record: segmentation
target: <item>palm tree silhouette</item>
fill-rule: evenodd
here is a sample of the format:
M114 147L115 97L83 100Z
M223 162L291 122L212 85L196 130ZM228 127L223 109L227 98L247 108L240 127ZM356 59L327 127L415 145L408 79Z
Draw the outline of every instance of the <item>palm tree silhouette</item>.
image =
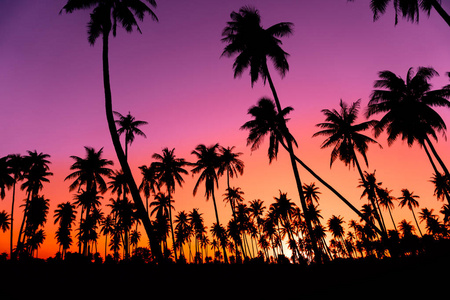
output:
M174 193L176 184L178 184L181 188L184 181L182 176L189 173L183 168L189 164L182 158L177 158L174 153L174 147L171 151L167 148L162 149L162 155L156 153L152 156L156 161L152 162L151 166L154 168L157 177L159 181L159 186L163 184L166 188L168 194L168 198L172 200L172 193ZM175 239L172 220L172 210L173 206L169 206L168 216L172 235L173 247L173 252L177 261L177 254L175 248Z
M165 231L165 226L162 226L162 225L167 223L168 220L170 222L169 217L170 219L170 212L173 208L172 202L173 203L174 202L171 197L170 195L160 192L159 193L155 195L154 199L155 200L150 203L150 207L154 207L152 211L151 210L151 215L152 215L156 214L156 218L159 223L162 227ZM164 244L167 245L166 238L166 234L164 231ZM175 241L173 241L173 251L175 252L176 251L175 246ZM171 225L171 223L168 224Z
M409 21L419 23L419 11L421 10L429 16L432 8L441 16L446 23L450 26L450 17L448 13L444 10L439 1L435 0L401 0L399 1L393 1L393 4L395 12L395 26L398 22L398 17L400 13L403 18L405 18ZM373 17L374 21L378 20L381 14L384 14L388 5L392 0L371 0L370 7L373 13Z
M141 30L136 19L142 21L147 13L153 20L158 21L157 17L150 7L142 1L124 1L116 0L112 1L94 0L87 1L83 0L68 0L61 12L71 13L77 10L91 9L93 8L88 25L88 40L91 45L94 45L97 39L102 35L103 43L102 59L103 69L103 81L105 97L105 108L108 126L111 137L121 168L126 176L132 197L135 203L139 218L141 219L149 239L152 255L158 259L161 258L160 248L157 239L153 237L153 233L152 224L147 214L136 183L134 179L126 157L122 148L115 124L112 106L112 98L110 82L109 65L109 39L111 32L114 38L116 34L117 25L121 26L128 32L132 32L135 27L140 34ZM153 0L145 0L152 8L156 7L156 2Z
M146 199L146 209L148 212L148 200L153 192L154 195L155 193L155 188L158 184L157 175L155 171L154 165L150 165L149 167L143 165L139 167L139 168L143 177L142 178L141 184L139 186L139 190L143 192Z
M439 74L433 68L425 67L419 67L415 75L412 67L408 70L406 80L389 71L381 71L379 74L379 79L375 82L374 87L384 89L376 89L372 92L366 115L369 116L381 113L385 113L379 122L374 127L376 137L380 135L385 129L388 135L387 141L390 146L399 136L403 140L407 140L408 146L412 146L415 141L419 143L424 149L436 174L439 173L427 148L427 145L444 171L445 175L450 178L449 171L436 151L429 137L430 136L437 140L436 131L445 134L446 127L445 123L439 114L432 108L433 106L450 107L450 103L447 99L450 95L448 89L435 90L431 90L431 85L428 81ZM450 198L448 200L450 204Z
M400 200L399 204L402 209L405 205L406 206L410 209L412 213L418 229L421 236L422 236L422 232L421 231L414 212L414 207L418 207L419 205L418 201L415 199L420 198L418 195L414 195L414 192L411 192L407 189L402 189L401 192L402 192L402 196L397 198Z
M107 255L108 235L109 235L113 234L115 229L115 223L113 219L112 214L109 215L101 221L101 226L100 233L104 235L105 235L105 259Z
M194 174L192 175L200 173L199 177L194 187L193 194L196 195L199 187L200 183L205 182L205 195L207 201L211 197L213 201L216 220L217 226L221 226L219 220L216 202L214 192L215 185L218 189L218 177L217 170L219 169L221 161L218 151L220 148L219 144L215 144L208 147L203 144L199 144L191 153L197 157L197 162L191 163L194 168L190 171ZM225 241L221 241L224 259L227 264L228 260L225 247L226 245ZM218 235L218 237L222 237L225 235Z
M319 197L318 195L322 193L318 191L320 189L314 184L316 183L312 183L310 184L305 184L303 185L303 189L305 196L305 198L308 204L309 205L313 204L313 200L317 203L318 203Z
M125 157L128 158L128 146L132 144L135 138L135 135L138 135L147 138L143 131L141 131L138 127L148 124L149 122L136 120L135 117L130 114L130 112L125 116L124 116L118 112L114 111L114 113L119 119L115 121L119 127L117 130L119 137L125 133Z
M5 189L13 187L13 197L12 204L10 221L8 226L8 230L11 226L10 241L10 258L12 254L13 224L14 200L15 194L15 186L17 179L15 175L11 176L11 174L14 174L14 170L10 163L10 156L0 157L0 198L3 200L6 196Z
M11 213L10 240L10 257L12 257L13 249L14 216L15 201L16 189L16 182L23 180L24 164L24 157L19 154L9 154L8 157L8 164L10 168L10 171L13 176L12 193Z
M74 161L70 168L73 172L66 176L65 180L73 180L69 187L69 191L77 190L79 192L77 204L82 206L82 210L80 218L80 228L82 223L82 222L86 222L85 226L92 224L91 220L87 220L91 217L91 209L94 208L99 198L98 192L103 193L107 190L107 185L104 178L111 175L113 171L108 167L113 165L112 161L102 157L103 153L103 148L97 151L94 148L85 146L85 156L84 158L77 156L70 156ZM83 250L82 252L87 256L88 246L88 239L84 239ZM83 213L85 209L85 219L83 220ZM79 250L81 254L81 243Z
M312 137L321 136L327 137L320 147L323 148L334 146L331 153L330 168L335 160L338 158L347 166L351 165L356 166L362 181L364 185L368 185L356 155L356 151L360 153L368 167L368 160L366 154L369 143L373 143L378 144L375 140L361 133L375 125L377 121L371 120L361 123L355 124L359 112L360 100L358 100L349 106L340 99L340 111L326 109L322 110L326 118L324 123L320 123L315 125L323 129L315 133ZM374 209L376 208L375 195L371 195L370 200ZM380 217L376 215L380 228L383 228Z
M329 230L334 238L340 241L343 246L345 247L346 243L345 244L344 236L345 232L343 227L342 224L346 222L343 221L343 217L334 215L332 215L332 217L328 220L327 225ZM346 251L349 257L351 255L350 254L348 250Z
M394 197L389 194L393 191L386 188L378 188L376 191L378 198L378 202L379 206L381 206L387 209L394 227L395 231L397 231L396 225L393 218L391 210L394 209L395 205L394 206L393 200L398 200Z
M57 208L54 212L54 224L59 224L59 228L56 232L56 236L57 242L60 246L60 250L62 258L64 258L67 251L70 247L72 243L72 239L70 235L71 233L71 228L76 218L76 213L75 206L69 202L58 204Z
M175 225L175 229L176 243L179 250L180 259L185 256L183 247L186 242L189 238L192 232L192 228L189 223L189 218L188 214L184 211L180 211L175 217L174 223Z
M26 226L28 215L30 202L35 198L37 198L40 190L42 190L44 182L49 182L48 176L52 176L54 174L48 170L50 162L47 158L51 158L49 154L39 153L36 151L27 151L28 155L24 156L24 168L23 175L24 181L21 186L21 190L26 190L27 196L21 226L19 232L17 245L16 246L18 254L23 250L26 236L24 233Z
M434 196L436 196L438 200L443 201L445 198L448 199L450 194L450 178L440 173L435 173L430 181L434 184L435 188L434 192Z
M238 174L242 175L244 170L244 162L238 157L242 155L242 152L234 153L233 151L235 147L234 146L230 147L220 147L219 152L220 150L220 158L221 162L218 171L218 176L223 176L225 172L227 176L227 188L230 189L230 184L229 179L238 176Z

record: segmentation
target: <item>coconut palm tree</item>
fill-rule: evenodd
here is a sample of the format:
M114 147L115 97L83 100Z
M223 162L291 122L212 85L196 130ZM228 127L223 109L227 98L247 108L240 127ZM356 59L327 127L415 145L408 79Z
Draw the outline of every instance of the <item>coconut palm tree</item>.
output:
M155 8L156 4L155 0L140 1L140 0L133 1L113 0L115 1L92 0L68 0L61 12L71 13L77 10L93 9L88 26L88 40L91 45L94 45L97 39L102 35L102 43L103 49L102 54L103 76L103 81L105 97L105 108L107 121L109 130L116 154L122 169L127 177L129 188L139 216L142 221L150 242L152 253L157 259L161 258L161 253L158 252L159 247L157 239L153 237L152 225L140 196L138 188L133 176L126 157L121 145L114 118L112 104L112 96L110 83L109 62L109 40L111 32L114 38L116 34L117 25L121 26L128 32L132 32L135 27L139 33L142 33L136 19L142 21L147 13L153 20L157 21L158 19L151 7ZM145 3L146 1L150 7Z
M389 194L393 191L386 188L378 188L376 191L378 198L378 204L388 210L390 217L394 227L395 231L397 231L396 225L393 218L391 210L394 209L395 206L393 202L394 200L398 200L394 197Z
M146 199L146 209L148 212L148 200L153 192L154 195L155 193L155 186L156 188L158 184L157 175L154 166L150 165L149 167L143 165L139 167L139 168L143 177L142 178L141 184L139 186L139 190L143 192Z
M387 231L385 227L384 220L382 216L381 211L379 207L379 202L377 196L377 192L380 188L382 182L378 182L375 175L375 170L373 173L369 173L366 171L363 172L364 180L360 180L360 184L357 186L364 188L363 192L361 196L361 200L365 196L368 198L371 204L372 208L373 215L378 222L380 227L383 231L386 238Z
M418 23L419 21L419 12L422 11L429 16L431 12L432 8L441 16L448 26L450 26L450 17L449 15L440 4L441 1L435 0L396 0L392 2L395 12L395 25L397 25L398 21L399 14L408 21ZM373 17L374 21L379 19L380 15L385 13L387 7L392 0L371 0L370 7L373 13Z
M227 24L222 33L222 42L228 43L222 54L229 57L237 55L233 65L234 73L234 77L240 76L246 68L250 68L251 85L261 76L264 81L268 80L276 105L277 111L281 116L283 110L281 105L267 65L267 57L272 61L277 71L283 76L288 71L289 67L287 60L288 55L281 47L282 42L279 38L290 35L292 31L293 24L289 22L284 22L278 23L266 29L261 26L261 19L258 10L252 7L243 6L238 12L232 12L230 16L231 20ZM301 204L304 211L306 211L307 207L302 191L302 185L295 159L293 147L294 140L288 132L284 119L278 120L283 133L289 155L296 182ZM317 255L316 260L320 262L320 253L316 250L316 246L313 246ZM313 231L309 221L307 220L308 230Z
M323 129L314 134L313 137L320 136L327 136L320 148L334 147L331 153L330 168L335 160L338 158L347 166L351 165L356 166L362 181L366 186L367 183L356 154L357 151L364 159L366 166L368 166L368 160L366 154L369 143L378 144L375 140L363 134L361 132L374 127L377 121L371 120L357 124L355 124L357 119L360 105L360 99L348 106L341 98L340 103L340 111L325 109L321 111L325 116L325 122L315 125ZM376 208L375 198L371 197L370 199L374 208ZM379 217L377 217L380 228L383 228Z
M312 184L305 184L303 185L303 189L305 196L305 198L308 204L309 205L313 204L313 199L317 204L319 200L319 194L321 194L322 193L318 191L319 189L320 188L316 186L315 183L310 183Z
M176 214L174 222L175 226L175 228L176 244L179 249L180 253L179 252L180 258L184 257L184 251L183 247L186 242L191 234L192 230L192 228L189 223L189 218L188 214L184 211L181 211Z
M343 227L342 224L346 222L343 221L343 217L334 215L331 215L333 216L329 219L327 223L328 229L331 233L334 239L339 240L340 240L341 244L345 247L346 243L345 244L344 236L345 232ZM346 251L349 257L351 255L350 254L348 250Z
M218 151L220 148L219 144L215 144L208 147L203 144L199 144L192 153L194 155L197 157L197 161L191 164L194 168L190 171L194 174L200 174L198 179L194 187L193 194L196 195L199 187L200 183L205 182L205 196L207 201L211 197L213 201L216 220L217 226L221 226L219 220L217 208L214 191L215 187L219 188L218 187L218 177L217 171L219 168L221 163L220 158ZM228 260L225 247L226 245L225 241L221 241L224 259L227 264ZM224 235L218 235L218 237L224 237Z
M218 171L218 176L223 176L225 172L227 176L227 188L230 189L230 178L236 177L243 174L244 168L244 162L238 157L243 154L240 152L234 153L233 151L235 147L234 146L230 147L219 147L220 157L221 162Z
M104 255L105 259L107 255L108 235L113 235L115 228L115 223L113 219L112 214L110 214L107 216L101 221L101 225L100 232L101 234L105 235L105 257Z
M428 147L448 178L450 178L449 171L435 149L430 139L430 136L437 141L437 132L445 135L446 127L445 122L432 107L450 107L450 103L447 99L450 95L449 90L445 89L431 90L431 85L428 81L432 78L439 75L433 68L427 67L419 67L415 74L413 68L409 69L405 80L399 76L390 71L383 71L379 72L379 79L375 81L374 90L371 95L366 114L368 117L377 114L384 113L383 117L374 127L376 137L380 135L382 131L387 131L387 139L389 146L399 137L403 140L407 141L408 146L412 146L415 141L424 148L436 174L439 173L427 148Z
M32 255L33 250L36 250L38 245L41 244L42 232L38 227L43 227L47 220L47 216L49 208L49 199L47 199L43 196L34 196L29 202L27 206L27 215L24 233L24 239L22 243L26 248L28 254Z
M130 114L130 112L125 116L124 116L118 112L114 111L113 113L119 118L115 121L118 126L117 132L120 138L121 134L125 134L125 138L124 142L125 146L125 157L128 158L128 146L132 144L134 140L136 135L146 138L146 134L137 127L148 124L149 122L136 120L135 117Z
M10 240L10 257L12 257L13 247L14 218L15 199L16 189L16 182L23 180L24 162L24 157L19 154L9 154L8 157L8 163L13 178L12 193L11 213Z
M6 194L5 192L8 187L8 189L14 185L14 179L11 175L12 170L9 164L8 163L8 156L6 156L0 158L0 197L2 201L5 198Z
M419 205L418 201L416 199L421 198L417 195L414 195L414 192L411 192L407 189L402 189L401 192L402 192L402 196L397 198L400 200L399 204L402 209L405 205L406 206L410 209L412 213L418 229L421 236L422 236L422 232L421 231L415 215L414 212L414 207L418 207Z
M450 193L450 181L448 177L438 172L439 173L435 173L430 181L434 184L435 188L434 192L434 196L436 196L437 200L443 201L444 199L449 197Z
M352 165L357 167L361 177L363 179L362 171L355 152L359 152L368 167L368 160L366 154L369 143L378 144L375 140L361 133L361 132L371 128L378 122L374 120L371 120L357 124L355 124L357 119L361 100L360 99L348 106L344 101L340 100L340 111L327 109L323 109L322 112L325 116L325 122L315 125L323 129L315 133L312 137L321 136L327 137L321 146L321 149L334 146L331 155L330 168L337 157L347 166Z
M51 158L49 154L39 153L36 151L27 151L28 155L24 156L24 168L23 175L24 181L21 186L21 189L26 191L27 196L21 226L19 231L18 240L16 247L19 254L23 250L25 239L24 231L26 228L27 221L30 202L35 198L37 198L39 191L43 189L43 183L49 182L48 176L52 176L54 174L48 170L50 162L47 158Z
M174 153L174 147L171 151L167 148L162 149L162 155L157 153L152 156L156 161L152 162L151 166L153 167L160 186L163 185L165 186L168 194L168 198L172 200L172 195L175 191L176 183L181 187L184 182L182 175L188 174L188 171L183 168L189 164L182 158L177 158ZM172 210L173 206L171 204L168 208L168 215L172 236L172 240L173 252L177 261L177 254L175 248L175 239L172 220Z
M70 247L72 243L72 239L70 235L72 226L76 218L76 214L75 205L69 202L58 204L57 208L54 212L54 223L59 225L58 229L56 233L56 238L57 242L60 246L62 258L64 258L66 252Z

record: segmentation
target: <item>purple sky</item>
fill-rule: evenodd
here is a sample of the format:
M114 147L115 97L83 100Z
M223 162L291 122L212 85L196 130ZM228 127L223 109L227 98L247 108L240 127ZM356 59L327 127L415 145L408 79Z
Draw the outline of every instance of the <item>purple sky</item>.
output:
M419 25L401 20L395 28L392 6L377 22L373 22L368 0L351 2L343 0L309 1L291 0L269 1L190 1L159 1L155 12L161 22L155 23L149 17L140 24L143 34L129 34L120 29L110 44L110 67L114 109L125 115L128 111L138 119L150 122L143 128L148 139L137 138L130 151L132 169L151 162L150 156L165 147L176 148L177 156L192 160L190 153L198 143L210 144L218 142L225 146L233 145L243 154L247 172L237 183L246 193L248 201L259 197L269 203L281 188L297 200L289 165L283 153L269 168L266 156L266 146L252 154L246 144L246 134L238 128L248 120L247 109L263 96L271 96L269 88L258 81L252 89L247 72L239 79L233 79L232 59L220 56L224 46L221 40L221 33L232 11L244 5L254 5L260 12L264 28L283 21L294 22L294 35L283 39L283 47L289 54L290 72L282 79L272 71L282 105L294 107L289 127L299 143L299 155L319 173L350 196L356 197L355 205L360 206L357 173L337 161L330 171L329 164L330 149L320 150L321 138L310 138L317 129L314 125L324 120L320 109L337 107L341 98L349 103L362 98L362 110L366 106L378 71L389 70L404 77L409 67L433 66L442 76L431 81L436 89L449 83L446 72L450 70L450 29L434 11L429 19L422 13ZM52 205L73 199L63 178L69 174L70 155L84 156L83 146L103 147L107 158L115 160L115 155L107 128L104 110L100 39L93 48L87 42L86 25L89 19L88 11L75 12L69 15L58 13L66 1L2 0L0 4L0 121L2 126L0 156L34 150L51 154L52 170L55 175L43 191L52 201ZM427 201L424 205L438 209L443 204L435 202L429 182L432 171L424 153L416 146L410 149L400 141L390 148L381 136L382 150L371 147L368 154L371 172L375 168L380 179L398 195L405 184ZM194 199L177 207L188 210L203 205L205 215L212 217L212 203L205 203L202 188ZM441 138L436 147L448 165L449 143ZM322 208L325 221L334 213L354 217L346 211L328 209L325 202ZM192 197L192 180L189 174L181 198ZM9 211L10 198L0 203L0 208ZM450 112L440 111L446 123L450 118ZM219 207L227 219L229 208ZM314 180L304 174L306 183ZM225 193L222 185L218 195ZM443 7L450 12L450 4Z

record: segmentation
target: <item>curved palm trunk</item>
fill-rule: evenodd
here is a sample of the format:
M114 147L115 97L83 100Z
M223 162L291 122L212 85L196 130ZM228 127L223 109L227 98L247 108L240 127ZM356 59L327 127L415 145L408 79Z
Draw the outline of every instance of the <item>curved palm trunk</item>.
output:
M154 235L153 227L147 214L136 184L133 177L125 155L121 146L113 115L109 70L108 45L108 39L110 31L111 30L105 29L103 33L103 51L102 55L103 69L103 78L105 98L105 108L108 126L117 157L124 173L127 179L127 183L138 213L138 217L141 219L149 239L152 255L159 261L161 260L162 256L158 241Z
M313 251L315 255L315 260L317 263L321 263L321 252L319 251L316 238L314 236L310 218L309 219L306 201L303 192L302 188L302 184L295 159L292 143L290 139L286 139L287 147L296 183L300 199L302 209L304 213L308 232L310 236L312 245ZM268 81L279 113L282 111L281 105L278 98L277 94L268 69L267 64L264 64L264 71ZM282 124L285 128L287 132L286 124Z
M214 206L215 212L216 220L218 227L220 224L218 214L215 197L214 192L214 187L211 192ZM228 260L225 245L224 236L220 237L222 239L221 244L222 244L222 248L224 256L224 259L225 263L228 263Z

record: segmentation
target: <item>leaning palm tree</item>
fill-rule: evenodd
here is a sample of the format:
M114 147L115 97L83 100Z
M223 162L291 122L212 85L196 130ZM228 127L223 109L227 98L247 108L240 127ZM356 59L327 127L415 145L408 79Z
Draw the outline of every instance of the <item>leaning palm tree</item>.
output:
M157 177L159 181L159 186L164 185L166 188L168 194L168 198L172 200L172 193L174 193L176 184L178 184L181 188L184 181L182 175L188 174L188 171L183 168L189 164L182 158L177 158L174 153L175 149L169 150L167 147L162 150L162 155L156 153L152 156L156 161L152 162L151 166L154 168ZM173 251L175 256L175 260L177 260L177 253L175 249L175 238L172 220L172 210L173 206L169 206L168 214L170 225L172 237L173 247Z
M431 90L431 85L428 81L432 78L439 75L433 68L427 67L419 67L415 74L413 68L409 69L405 80L399 76L390 71L383 71L379 73L379 79L375 81L374 86L376 89L372 92L370 101L368 105L367 116L384 113L383 118L374 126L376 138L385 130L388 134L387 141L390 146L398 137L407 141L408 146L412 146L415 141L424 148L436 175L439 172L427 148L428 147L448 178L450 178L450 174L446 166L436 151L430 139L430 136L437 141L437 132L445 136L446 126L444 120L432 107L450 107L450 93L448 89Z
M401 192L402 192L402 196L397 198L400 200L399 205L401 207L407 206L411 211L416 224L420 234L422 237L422 233L421 231L414 212L414 207L418 207L419 205L418 201L416 199L420 197L418 195L414 195L414 192L411 192L407 189L402 189Z
M218 151L220 148L219 144L215 144L208 147L203 144L199 144L192 153L194 155L197 157L197 161L192 164L194 168L190 171L194 174L192 175L200 173L199 177L194 187L193 193L194 195L197 193L200 183L205 182L205 195L207 201L211 197L213 201L216 220L217 227L220 227L220 225L214 191L216 185L218 189L218 177L217 171L219 168L221 163L220 158ZM225 247L226 245L225 241L221 241L224 259L227 264L228 260ZM218 237L223 237L223 235L218 235Z
M395 23L397 26L399 14L404 18L405 18L409 21L417 23L419 22L419 11L421 10L429 16L431 12L432 8L441 16L446 23L450 26L450 17L449 15L440 4L441 1L435 0L393 0L393 4L395 12ZM370 7L373 13L373 17L374 21L378 20L381 14L384 14L388 5L392 0L371 0Z
M13 248L14 216L15 200L16 190L16 186L17 182L23 180L24 162L24 157L19 154L9 154L8 157L8 164L10 168L11 174L13 178L12 193L11 212L11 216L10 239L10 257L12 257Z
M124 116L118 112L114 111L113 113L119 118L115 121L118 126L117 132L119 136L125 133L125 157L128 158L128 146L132 144L135 138L135 134L146 138L146 134L137 127L148 124L149 122L136 120L135 117L130 114L130 112L125 116Z
M102 35L103 49L102 53L103 73L103 81L105 97L105 109L108 126L111 137L121 168L127 176L128 183L132 197L135 203L139 216L142 221L149 239L152 252L152 255L159 259L161 255L158 250L160 248L158 244L157 239L153 237L153 231L151 222L147 214L136 183L134 179L126 157L121 145L114 118L112 104L112 98L110 82L109 65L109 39L111 32L114 38L116 34L117 25L121 26L128 32L132 32L135 27L141 34L141 30L136 19L142 21L147 13L154 21L158 20L153 10L142 1L138 0L129 1L119 0L106 1L102 0L68 0L61 12L71 13L77 10L91 9L93 8L88 25L88 40L91 45L94 45L97 39ZM156 2L153 0L145 0L152 8L156 7Z

